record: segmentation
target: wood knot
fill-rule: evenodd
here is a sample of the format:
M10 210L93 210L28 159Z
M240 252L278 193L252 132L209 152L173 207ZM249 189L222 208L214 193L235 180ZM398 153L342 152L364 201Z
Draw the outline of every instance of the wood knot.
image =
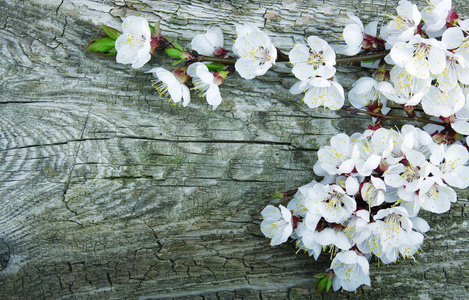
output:
M0 271L4 270L7 266L10 258L10 248L9 248L8 244L5 243L3 239L0 239Z

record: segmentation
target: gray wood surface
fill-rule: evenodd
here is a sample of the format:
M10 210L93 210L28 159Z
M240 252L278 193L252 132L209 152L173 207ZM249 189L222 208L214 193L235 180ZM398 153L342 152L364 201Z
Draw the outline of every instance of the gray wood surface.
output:
M151 21L160 20L166 36L186 47L193 36L213 25L222 27L228 49L235 38L235 24L250 22L264 28L277 46L286 52L306 35L317 35L336 43L347 20L347 13L354 13L366 22L379 18L383 21L398 1L292 0L173 1L49 0L0 0L0 299L165 299L169 298L210 299L310 299L315 282L311 275L325 270L331 262L325 252L317 262L302 253L296 255L292 243L271 248L259 229L260 212L267 204L279 204L270 197L277 190L283 191L303 185L314 178L312 167L316 159L316 150L327 143L331 136L340 132L352 133L365 128L370 119L345 113L310 109L287 90L295 81L287 65L280 63L261 78L247 81L236 75L230 77L221 88L223 103L213 112L203 99L193 97L189 107L177 107L158 96L150 85L151 75L143 72L155 66L171 67L172 61L161 55L139 71L117 63L113 60L84 50L89 42L104 35L101 24L118 27L122 16L139 15ZM405 260L387 267L371 262L371 287L360 288L356 293L336 293L317 297L331 299L435 299L465 299L469 288L469 228L467 191L459 191L460 198L449 213L439 215L423 214L432 227L415 262ZM340 66L338 78L348 88L362 73L355 66ZM455 10L468 17L468 6L465 0L454 1Z

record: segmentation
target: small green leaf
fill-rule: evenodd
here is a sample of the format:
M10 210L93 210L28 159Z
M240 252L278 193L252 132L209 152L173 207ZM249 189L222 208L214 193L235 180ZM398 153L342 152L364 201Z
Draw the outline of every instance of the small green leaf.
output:
M317 294L318 294L324 290L326 286L328 281L327 277L323 277L316 283L315 292Z
M153 26L149 24L148 23L149 27L149 28L151 32L151 33L155 32L155 30L154 26Z
M377 61L377 59L373 60L363 61L365 63L373 63Z
M178 45L177 42L174 42L174 44L178 50L179 49L182 53L184 51L181 46Z
M103 28L107 35L111 38L115 40L121 35L121 32L118 30L114 28L106 26L107 25L102 25Z
M315 278L320 279L328 275L324 273L319 273L314 275L313 274L313 278Z
M206 65L210 72L211 71L221 71L226 69L226 66L223 65L218 63L211 63Z
M326 292L328 292L329 291L332 284L332 280L328 280L327 283L326 288Z
M177 61L172 64L174 66L178 64L185 59L181 59Z
M115 47L115 40L111 38L104 38L93 41L89 44L86 50L89 51L96 51L100 52L105 53L109 51L113 48Z
M171 48L167 48L166 50L165 48L165 52L170 56L174 58L180 58L180 53L184 52L178 49Z
M282 192L278 191L277 190L273 196L273 199L283 199L284 196Z
M117 54L117 50L114 48L113 48L105 55L108 56L116 56Z

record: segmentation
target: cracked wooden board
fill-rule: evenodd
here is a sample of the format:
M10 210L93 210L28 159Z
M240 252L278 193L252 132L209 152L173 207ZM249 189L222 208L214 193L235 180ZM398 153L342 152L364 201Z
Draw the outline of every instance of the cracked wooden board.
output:
M28 2L0 0L0 181L0 264L6 266L0 273L0 296L15 299L190 298L303 299L311 297L314 282L312 275L327 268L330 262L326 254L317 262L303 254L295 255L291 243L271 248L259 229L260 212L266 204L278 204L270 198L275 190L285 190L305 184L314 177L312 169L318 148L326 144L333 134L363 130L369 120L365 117L311 110L287 90L295 81L285 64L279 64L265 76L251 81L241 80L237 75L230 77L222 87L223 103L213 112L203 99L194 98L188 108L176 107L159 97L150 86L151 75L143 73L151 67L135 70L84 50L88 42L103 35L100 24L119 27L120 16L141 15L152 21L160 20L168 38L180 36L179 43L186 46L193 36L206 30L209 25L220 25L224 31L226 44L230 46L235 37L234 24L248 22L264 27L276 45L286 52L306 35L318 35L334 43L347 21L347 13L355 13L367 22L392 10L393 1L376 1L147 1L37 0ZM372 288L362 287L357 293L331 294L323 298L466 298L469 272L468 249L467 192L459 191L460 199L446 215L424 215L432 227L416 262L405 262L378 269L376 261L371 264ZM361 73L352 66L341 66L339 79L348 88ZM171 60L157 57L150 64L170 68ZM453 1L457 11L467 15L468 5L462 1Z

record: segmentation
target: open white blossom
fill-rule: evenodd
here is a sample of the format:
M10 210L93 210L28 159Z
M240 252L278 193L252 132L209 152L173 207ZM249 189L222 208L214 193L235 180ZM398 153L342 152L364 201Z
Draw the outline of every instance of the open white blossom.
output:
M410 150L404 155L408 163L405 165L401 163L396 164L389 167L384 176L386 184L392 187L401 188L405 191L410 192L414 192L419 190L424 180L427 179L431 171L429 162L426 159L424 155L420 152L414 150Z
M280 209L275 207L271 205L267 205L261 213L263 217L263 220L261 224L261 230L263 234L267 237L272 239L270 245L273 246L278 245L287 241L293 231L292 218L292 213L288 209L281 205L279 205Z
M383 203L385 198L386 185L384 181L379 178L374 176L370 176L370 182L365 182L361 189L361 195L363 200L368 203L370 210L372 206L377 206Z
M339 134L331 138L330 146L326 146L321 148L318 152L318 162L325 171L332 175L337 174L344 174L352 172L359 154L357 145L353 145L350 143L350 139L348 135L344 134Z
M362 77L354 83L353 88L349 91L348 98L351 104L356 108L360 109L377 100L383 105L382 111L385 115L391 109L386 106L387 99L379 90L379 83L374 79L370 77Z
M296 230L295 231L296 247L300 250L305 250L309 255L314 257L317 260L322 251L322 245L316 242L316 238L319 233L313 229L308 228L303 222L299 222Z
M450 208L452 202L456 202L457 198L456 192L450 187L443 183L440 177L430 177L423 183L420 189L418 197L420 206L424 209L436 213L442 213L447 212Z
M332 66L335 65L335 51L330 47L326 41L316 36L311 36L307 40L309 47L302 44L295 44L294 48L289 53L290 63L294 64L292 71L295 76L302 81L310 79L312 77L320 76L326 78L334 76L336 69Z
M444 45L445 45L447 49L454 50L454 53L463 57L465 62L469 64L469 35L466 34L469 30L469 19L461 21L458 22L459 26L457 27L453 27L449 28L443 33L442 37L442 41Z
M466 103L463 107L463 108L459 110L456 114L456 118L452 124L451 122L451 126L455 131L464 135L469 135L469 104L467 100ZM469 139L466 139L466 142L469 142Z
M157 67L159 68L153 68L146 73L151 73L158 78L157 82L152 84L158 92L160 96L164 96L169 98L175 103L179 103L182 99L184 107L188 105L190 101L190 92L188 87L179 81L179 80L172 72L168 71L163 68Z
M345 191L340 186L334 185L315 184L309 191L309 197L304 205L311 212L320 214L327 222L339 223L347 219L356 209L356 203L354 199L347 195Z
M422 10L422 17L425 22L424 30L429 34L433 36L438 36L445 27L446 25L448 15L451 10L452 0L429 0L427 2L428 6Z
M377 36L378 21L374 21L369 23L364 27L362 22L357 16L349 15L351 22L345 27L342 35L347 45L342 53L349 56L356 55L363 47L364 42L365 38L370 42L368 39L376 40ZM365 44L367 43L365 40Z
M212 73L211 74L206 65L202 63L195 63L188 66L187 74L192 77L192 81L194 85L194 89L200 93L201 95L206 97L208 104L212 105L214 110L220 104L222 100L218 86L215 82L215 78Z
M192 39L191 44L192 49L196 51L201 55L212 56L215 50L223 47L224 43L223 34L219 27L214 27L216 28L211 28L206 31L206 33L197 35Z
M469 186L469 167L465 166L469 159L469 154L466 148L461 145L454 144L446 148L446 145L441 145L434 151L430 157L430 162L436 167L431 170L433 175L442 179L448 184L463 190Z
M396 9L398 16L393 16L393 20L389 22L384 31L385 36L387 41L392 45L398 42L404 42L409 40L413 37L416 30L421 20L421 15L416 5L406 0L401 0L399 4Z
M345 291L354 291L363 284L370 286L369 268L369 264L367 259L363 256L356 253L356 251L351 250L349 251L341 252L336 255L331 264L331 269L333 269L336 276L333 280L332 285L334 290L337 290L342 287Z
M340 84L335 81L328 80L322 77L315 77L311 79L306 81L300 81L294 84L290 90L291 94L299 94L305 92L303 100L310 108L316 108L320 106L326 107L332 110L336 110L341 108L343 106L345 97L343 88Z
M469 84L469 69L464 59L461 55L455 54L449 51L446 51L446 67L437 77L438 88L444 92L455 88L458 84L459 81L463 84Z
M237 25L236 29L238 36L233 45L233 52L240 57L235 64L235 68L242 78L251 79L257 76L264 75L270 67L275 64L277 56L277 49L271 42L269 37L263 32L253 25Z
M117 51L116 60L118 63L127 64L132 64L132 68L140 68L150 60L151 56L150 52L151 46L151 32L147 20L141 17L129 16L124 19L122 25L122 34L115 40L115 47Z
M371 130L366 130L364 134L357 140L358 143L360 156L356 163L356 169L359 174L363 176L368 176L378 167L382 160L386 158L390 155L393 148L393 140L389 130L381 128L375 131Z
M383 247L384 251L387 251L388 246L393 247L397 247L401 245L404 241L404 236L410 232L411 232L413 224L409 218L407 212L404 208L400 207L393 207L386 209L381 209L374 217L380 237L380 241Z
M351 240L344 232L331 228L325 228L316 235L315 238L316 243L317 243L324 247L328 246L339 249L344 250L348 250L352 247Z
M391 82L386 81L378 83L376 87L382 94L390 100L402 105L413 106L419 104L423 96L427 93L430 88L431 82L431 78L429 77L425 79L415 77L410 74L402 67L395 65L390 72Z
M429 78L431 74L436 75L440 74L446 68L446 61L445 48L443 43L433 38L431 39L425 39L418 35L411 38L407 43L401 42L396 43L391 50L390 55L395 64L406 69L407 72L413 76L423 79Z
M298 217L305 217L307 212L308 212L304 204L307 198L309 193L309 189L311 189L311 187L318 183L314 179L313 181L303 186L299 187L292 200L288 203L287 207L293 214L294 215Z
M431 86L429 91L422 99L422 107L425 112L429 115L440 117L448 117L459 111L465 105L466 99L461 88L457 85L456 87L450 90L443 92L435 86Z

